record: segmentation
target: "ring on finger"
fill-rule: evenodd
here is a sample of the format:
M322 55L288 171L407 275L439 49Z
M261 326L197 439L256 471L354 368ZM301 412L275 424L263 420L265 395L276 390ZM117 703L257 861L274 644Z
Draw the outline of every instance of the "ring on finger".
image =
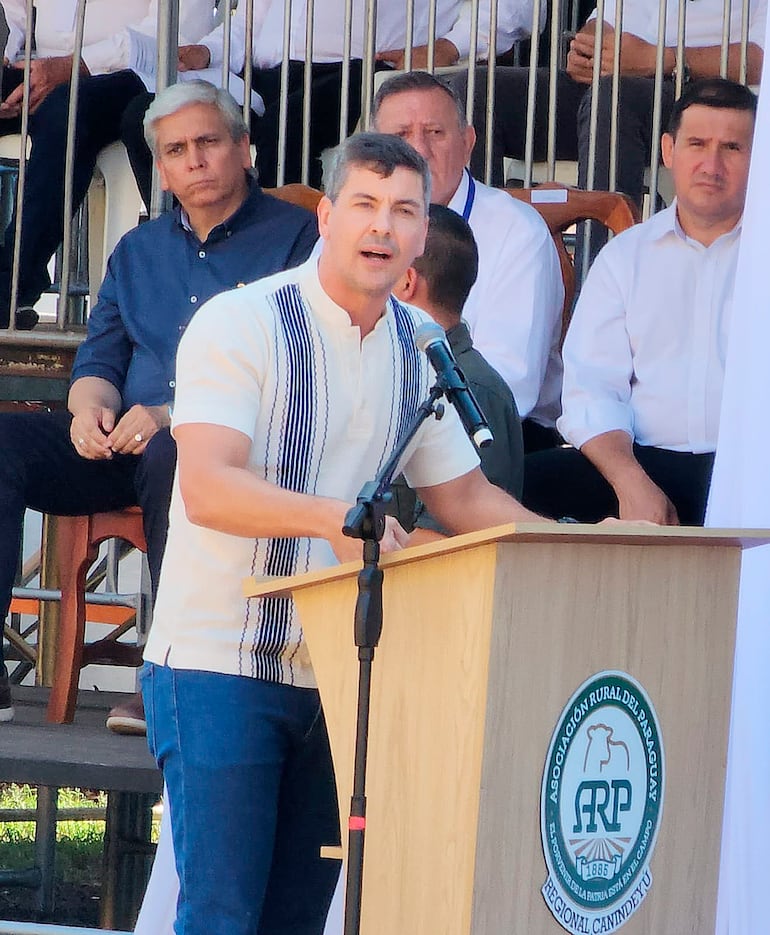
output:
M135 434L134 439L137 443L141 443L143 440L143 436L141 432L139 432Z

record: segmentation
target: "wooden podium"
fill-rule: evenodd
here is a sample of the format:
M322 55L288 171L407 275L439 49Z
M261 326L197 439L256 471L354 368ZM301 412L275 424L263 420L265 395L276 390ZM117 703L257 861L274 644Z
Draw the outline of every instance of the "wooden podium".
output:
M665 756L665 790L657 840L651 859L652 884L647 896L621 928L628 935L703 935L714 932L741 547L767 542L767 534L671 528L519 525L457 537L384 557L384 630L374 659L367 787L368 804L361 931L366 935L542 935L563 932L540 891L548 875L541 838L541 787L545 762L557 723L573 693L591 676L609 669L626 673L643 686L657 713ZM248 582L247 594L291 593L297 604L324 705L337 777L344 843L351 791L358 664L352 634L358 564L350 564L277 582Z

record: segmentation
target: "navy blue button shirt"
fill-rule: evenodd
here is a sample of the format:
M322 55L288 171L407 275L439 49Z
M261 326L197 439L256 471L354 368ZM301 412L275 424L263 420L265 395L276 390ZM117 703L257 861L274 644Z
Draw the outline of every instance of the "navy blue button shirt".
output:
M300 264L308 257L318 237L316 218L308 211L266 195L257 184L250 181L247 199L230 218L213 229L203 244L185 224L178 208L125 234L113 253L96 304L89 317L87 336L76 355L71 381L88 376L105 378L120 391L124 411L136 404L161 405L174 399L175 354L183 331L199 307L217 293Z

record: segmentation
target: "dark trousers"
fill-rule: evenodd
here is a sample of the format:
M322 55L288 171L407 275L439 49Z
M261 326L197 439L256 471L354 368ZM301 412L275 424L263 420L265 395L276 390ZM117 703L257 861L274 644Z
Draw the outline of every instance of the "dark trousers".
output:
M66 137L69 91L69 83L53 90L28 120L32 147L28 164L23 204L19 286L19 305L33 305L50 283L46 265L62 241ZM145 90L143 83L132 71L124 70L112 74L80 77L75 144L73 210L82 203L90 183L99 151L120 137L120 118L129 101ZM8 326L14 240L15 212L0 252L0 327ZM0 135L19 133L20 119L0 120Z
M570 516L583 522L597 522L605 517L618 515L618 503L612 488L587 458L574 448L563 447L526 455L523 502L529 509L554 519ZM664 491L676 508L680 521L684 525L703 526L714 459L714 453L694 454L634 444L634 455L651 480Z
M5 621L9 608L14 580L18 564L25 508L61 515L84 515L139 505L143 511L149 563L154 597L167 535L168 516L176 457L176 447L168 429L161 430L152 438L141 456L117 455L108 461L85 460L75 450L69 437L70 413L0 413L0 621ZM2 659L2 643L0 639L0 663Z
M644 174L651 157L654 79L624 77L619 83L617 189L629 195L641 206L644 184ZM496 71L492 184L503 185L503 156L523 160L525 151L529 70L524 67L500 67ZM587 185L590 135L591 87L573 81L565 71L557 73L556 154L558 159L579 160L579 186ZM594 188L605 191L609 187L612 78L601 78L599 86ZM534 135L534 157L537 162L547 158L549 71L543 68L537 70L537 78ZM486 124L486 68L477 69L474 111L474 122L479 138L472 156L471 167L476 177L483 177ZM665 81L663 88L662 130L667 128L674 96L673 82ZM461 94L467 92L467 74L454 79Z

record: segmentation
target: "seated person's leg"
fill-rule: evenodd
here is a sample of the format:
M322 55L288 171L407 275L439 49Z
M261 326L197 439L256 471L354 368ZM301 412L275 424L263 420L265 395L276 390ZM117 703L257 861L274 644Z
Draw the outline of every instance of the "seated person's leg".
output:
M109 461L84 460L75 450L69 436L70 414L65 412L53 413L0 413L0 563L0 620L5 621L18 562L24 511L27 507L49 513L68 515L80 515L121 508L136 503L133 479L137 459L131 456L117 456Z
M688 452L677 452L659 448L634 445L634 453L638 461L656 485L660 487L674 504L681 524L686 525L702 526L704 522L714 462L714 453L693 454Z
M68 83L54 89L30 118L29 128L33 146L28 164L24 196L19 287L19 305L33 305L51 283L46 266L62 240L63 217L60 209L65 175L65 159L69 88ZM129 101L144 90L143 82L132 72L127 70L107 75L85 76L80 78L73 183L73 210L82 203L91 180L98 151L119 138L120 117ZM10 271L12 267L14 217L9 229L11 236L6 238L0 262L0 325L6 319L10 296Z
M163 428L153 435L139 461L135 478L137 502L142 507L144 528L148 549L148 561L152 586L153 602L156 595L168 528L168 518L176 461L176 444L168 428Z
M492 160L492 185L503 185L503 156L523 160L525 156L527 120L527 97L529 82L529 69L525 67L497 67L495 79L495 103ZM558 159L573 160L577 158L576 111L583 89L562 72L557 74L556 144ZM471 157L471 169L475 177L483 179L485 166L486 105L487 97L487 68L477 68L475 74L474 111L474 124L477 134L477 142ZM549 82L549 70L541 67L537 72L535 111L534 157L536 161L545 160L547 152ZM451 80L461 97L467 96L468 74L464 72Z
M603 477L580 452L572 448L555 448L527 454L525 458L525 468L523 502L526 507L542 515L555 519L566 516L590 523L596 522L610 515L618 516L618 505L613 490Z
M146 111L156 96L148 91L136 96L126 107L121 119L120 137L126 149L130 164L133 172L144 204L149 208L151 197L152 175L152 156L144 138L143 120Z

